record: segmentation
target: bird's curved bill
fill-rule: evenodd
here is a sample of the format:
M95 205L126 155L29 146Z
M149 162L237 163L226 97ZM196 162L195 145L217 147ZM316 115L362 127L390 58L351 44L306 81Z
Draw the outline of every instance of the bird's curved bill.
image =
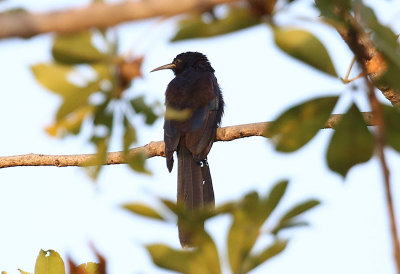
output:
M151 72L157 71L160 70L169 69L173 69L177 66L173 63L169 64L167 64L156 68L150 71Z

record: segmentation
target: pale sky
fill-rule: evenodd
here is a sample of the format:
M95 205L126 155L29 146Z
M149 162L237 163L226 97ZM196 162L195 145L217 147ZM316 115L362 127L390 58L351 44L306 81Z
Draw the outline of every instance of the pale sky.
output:
M104 167L98 181L94 184L80 168L32 167L9 168L0 170L0 216L2 227L0 235L0 269L16 274L18 269L33 272L36 258L41 249L55 249L65 260L69 254L78 263L95 260L88 243L92 242L107 259L109 272L113 274L148 273L169 273L153 265L144 245L159 241L179 248L176 226L160 224L131 214L121 209L120 204L141 201L157 207L157 197L176 199L176 169L169 175L164 158L158 157L147 161L154 176L136 174L123 165ZM255 137L215 144L209 156L217 205L237 198L254 189L265 194L277 181L288 178L290 182L287 194L278 209L278 214L301 200L317 197L323 204L303 216L312 226L288 231L284 234L291 239L288 248L282 253L251 273L292 273L325 274L348 273L372 274L381 273L394 274L388 220L384 197L382 177L376 158L351 170L345 180L328 170L324 156L332 130L322 130L306 147L292 154L277 153L266 139ZM169 71L150 74L151 69L169 62L181 51L200 51L209 57L223 92L226 103L222 126L273 120L283 111L293 104L318 96L343 94L335 113L345 110L354 97L362 111L369 111L361 91L354 93L337 79L325 75L285 55L274 45L271 29L264 25L215 38L173 43L167 42L174 32L173 24L169 21L161 25L149 21L123 24L115 29L120 39L120 53L128 53L132 48L135 55L145 54L142 79L134 83L131 94L145 94L150 102L156 100L162 102L166 86L173 76ZM49 61L52 35L41 35L28 40L12 39L0 41L0 71L3 97L0 101L0 112L2 131L0 138L0 157L30 153L53 154L76 154L94 152L82 137L70 137L62 140L50 138L43 129L50 124L60 102L58 97L40 86L31 74L29 65ZM312 31L326 46L340 75L344 76L352 57L346 46L335 32L324 26L310 22L292 20L290 16L282 15L277 18L278 24L302 26ZM0 3L0 9L20 6L37 11L47 11L83 5L89 1L8 1ZM379 17L393 28L396 33L400 33L400 1L379 1ZM229 218L223 217L209 222L207 228L216 241L221 254L226 255L225 247ZM163 139L162 118L148 128L141 119L137 119L140 139L138 145ZM400 187L399 154L391 150L386 150L392 178L394 197L399 197ZM310 8L312 1L299 1L289 12L316 19L317 13ZM397 198L395 203L397 218L400 219L400 204ZM121 150L120 143L114 140L112 150Z

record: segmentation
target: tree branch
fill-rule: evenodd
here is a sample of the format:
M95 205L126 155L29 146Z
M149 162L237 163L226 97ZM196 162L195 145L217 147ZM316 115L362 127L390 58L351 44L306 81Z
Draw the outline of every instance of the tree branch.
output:
M21 37L31 37L40 34L51 32L58 32L62 33L79 31L93 27L98 27L100 28L113 26L125 22L161 16L171 16L197 10L204 10L216 5L237 1L239 0L180 0L178 6L176 0L150 0L146 1L126 1L114 4L110 4L97 2L83 8L47 13L39 14L24 12L5 13L0 16L0 38Z
M55 166L59 167L74 166L85 166L96 154L64 155L50 155L34 154L30 154L0 157L0 168L23 166ZM263 136L272 122L264 122L260 123L255 123L224 127L217 130L216 141L231 141L237 139L254 136ZM158 141L156 142L151 142L143 146L130 149L129 153L132 156L139 153L144 153L148 159L157 156L165 157L165 153L164 150L165 146L163 141ZM123 152L108 152L105 165L122 164L126 163L123 158ZM324 128L335 128L342 115L338 114L333 114L327 122ZM363 113L364 119L368 125L373 125L373 118L371 113Z
M371 40L368 34L362 31L362 28L358 26L359 24L356 19L349 13L342 14L345 18L345 19L354 29L344 28L338 25L335 28L345 42L353 52L359 51L362 48L363 54L358 58L358 62L366 69L364 70L375 85L392 104L393 106L400 107L400 93L399 91L379 83L379 79L387 71L387 64L383 56L377 49ZM357 39L351 39L355 34L351 32L356 29L359 30L358 33Z

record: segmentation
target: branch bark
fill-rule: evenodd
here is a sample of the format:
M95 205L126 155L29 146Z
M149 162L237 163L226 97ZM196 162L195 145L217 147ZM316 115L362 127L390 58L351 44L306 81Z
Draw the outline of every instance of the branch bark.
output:
M62 33L79 31L93 27L98 27L100 28L113 26L125 22L150 18L161 16L171 16L183 13L199 10L203 10L221 4L238 1L239 0L180 0L178 6L176 0L150 0L146 1L126 1L114 4L110 4L98 2L82 8L41 14L37 13L21 12L7 13L0 15L0 38L21 37L28 38L40 34L51 32L57 32Z
M87 164L96 154L64 155L52 155L34 154L30 154L0 157L0 168L24 166L55 166L59 167L74 166L87 166ZM231 141L237 139L254 136L264 136L269 126L272 122L263 122L261 123L255 123L224 127L217 130L216 141ZM129 152L132 156L139 153L144 153L148 159L157 156L165 157L165 154L164 150L165 146L163 141L154 141L140 147L132 148ZM123 158L123 152L108 152L105 165L122 164L126 163ZM324 128L335 128L342 115L338 114L333 114L327 122ZM371 113L363 113L364 119L368 125L373 125L373 118Z

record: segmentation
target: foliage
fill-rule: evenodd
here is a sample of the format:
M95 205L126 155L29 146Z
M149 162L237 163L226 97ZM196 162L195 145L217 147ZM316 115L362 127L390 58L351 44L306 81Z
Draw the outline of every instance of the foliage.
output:
M60 34L55 36L52 49L52 55L55 62L32 65L32 70L36 78L44 87L61 96L62 103L56 114L54 123L47 128L47 133L55 137L64 137L71 134L75 135L89 128L92 133L88 140L97 147L97 157L84 165L89 166L95 165L88 170L92 177L96 178L105 160L110 140L117 125L123 125L124 129L123 140L124 156L132 169L141 172L149 173L144 164L144 157L130 157L128 153L129 147L137 141L135 127L132 121L135 113L144 116L145 124L152 125L158 117L155 110L157 104L149 105L141 94L131 98L124 93L131 85L131 81L141 76L141 65L144 58L138 58L131 60L125 60L117 55L117 42L109 39L104 30L92 30L69 34ZM95 39L99 40L104 44L106 49L101 51L94 44Z
M163 205L168 208L168 212L158 210L139 203L124 204L124 208L136 214L156 220L175 224L178 217L183 220L187 230L193 235L196 248L188 250L178 250L163 244L151 244L146 246L155 264L162 268L183 273L221 273L221 256L218 252L214 241L204 228L204 222L219 215L227 214L231 216L233 220L227 238L227 255L232 273L246 273L284 251L288 243L288 239L281 237L281 231L288 228L307 225L307 222L299 220L302 214L320 204L317 200L312 199L304 201L294 206L275 221L271 221L269 217L273 214L284 195L288 185L288 181L281 181L274 186L268 194L260 196L257 192L250 192L238 201L230 202L221 205L212 211L205 209L193 212L189 212L185 209L168 200L162 200ZM261 238L270 237L269 243L260 250L253 247ZM171 219L171 213L177 217Z

